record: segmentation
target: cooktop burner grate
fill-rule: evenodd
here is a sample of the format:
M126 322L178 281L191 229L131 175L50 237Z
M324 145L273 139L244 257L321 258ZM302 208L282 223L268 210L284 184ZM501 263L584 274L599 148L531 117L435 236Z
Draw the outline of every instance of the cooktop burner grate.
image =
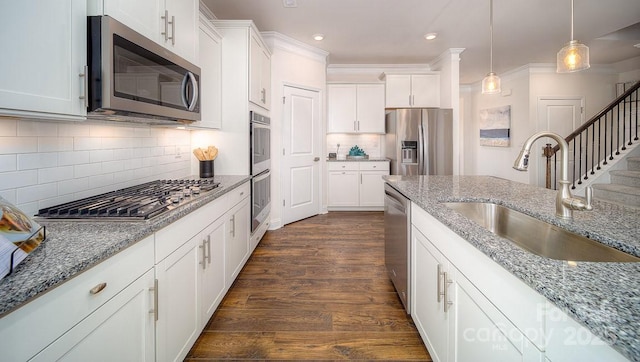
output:
M103 219L145 220L195 200L202 194L217 188L220 184L208 179L186 179L182 180L158 180L114 191L70 202L42 209L35 216L56 219Z

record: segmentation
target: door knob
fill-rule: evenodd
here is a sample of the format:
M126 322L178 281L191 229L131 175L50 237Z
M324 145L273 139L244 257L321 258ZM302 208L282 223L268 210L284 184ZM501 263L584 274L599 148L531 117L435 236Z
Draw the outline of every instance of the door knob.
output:
M314 162L317 162L321 159L319 157L314 157Z

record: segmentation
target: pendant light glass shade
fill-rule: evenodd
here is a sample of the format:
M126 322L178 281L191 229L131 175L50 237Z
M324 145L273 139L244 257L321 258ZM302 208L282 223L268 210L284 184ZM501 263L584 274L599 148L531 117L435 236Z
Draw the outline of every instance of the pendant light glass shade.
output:
M587 46L578 42L577 40L574 40L573 23L574 5L574 1L571 0L571 41L566 44L557 54L557 73L563 73L576 72L590 68L589 55L589 50Z
M557 53L557 72L560 73L576 72L590 68L589 57L589 48L585 45L580 43L575 40L572 40Z
M482 94L496 94L501 92L501 86L500 79L494 72L490 72L482 81Z
M493 0L490 0L490 71L487 75L482 82L482 94L496 94L501 92L500 78L493 72L492 65L493 36Z

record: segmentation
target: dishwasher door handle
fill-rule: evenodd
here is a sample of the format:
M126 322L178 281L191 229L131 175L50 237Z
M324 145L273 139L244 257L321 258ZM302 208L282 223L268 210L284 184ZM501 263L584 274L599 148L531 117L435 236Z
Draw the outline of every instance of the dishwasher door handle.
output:
M389 202L393 206L398 209L404 211L406 210L406 206L399 200L393 195L385 191L385 202Z

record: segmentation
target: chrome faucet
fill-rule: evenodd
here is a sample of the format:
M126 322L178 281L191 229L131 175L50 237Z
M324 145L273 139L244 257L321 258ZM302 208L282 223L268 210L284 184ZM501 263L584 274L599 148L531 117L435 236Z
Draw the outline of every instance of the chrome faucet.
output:
M520 171L527 171L528 167L530 149L532 145L538 138L545 137L550 137L559 143L562 154L561 163L561 174L559 182L560 186L557 193L556 202L556 217L570 221L573 217L573 210L592 210L592 200L593 190L590 186L586 188L585 193L586 199L578 197L572 196L569 187L570 183L568 179L569 149L568 143L559 135L555 133L546 131L542 131L532 135L525 143L519 155L515 161L513 168Z

